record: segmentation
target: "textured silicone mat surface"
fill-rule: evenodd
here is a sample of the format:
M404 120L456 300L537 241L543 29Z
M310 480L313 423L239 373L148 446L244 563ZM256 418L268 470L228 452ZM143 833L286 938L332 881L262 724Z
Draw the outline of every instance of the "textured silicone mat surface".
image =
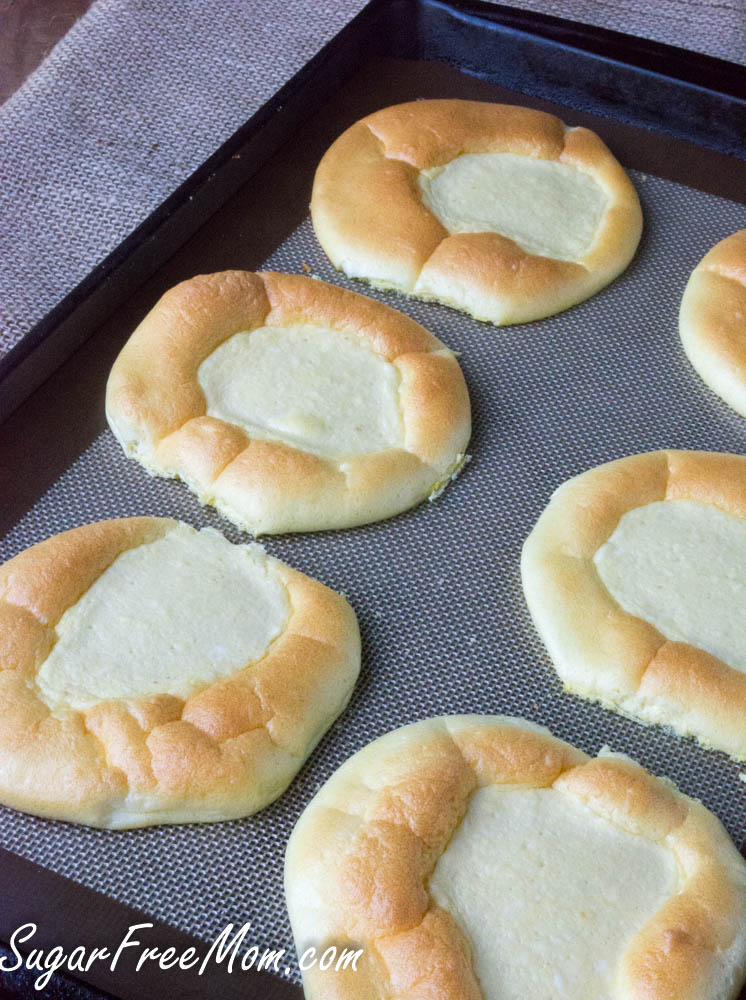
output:
M283 846L296 819L319 785L353 752L389 729L430 715L464 712L519 714L550 727L555 734L594 754L604 745L627 753L714 809L740 846L746 835L746 789L735 763L656 728L648 728L564 693L528 617L520 586L519 556L522 543L557 484L597 463L661 446L744 452L746 423L705 388L684 357L677 334L678 304L688 273L710 246L745 223L743 206L668 182L632 173L645 207L646 229L637 259L617 282L586 303L548 320L499 330L444 307L377 292L373 295L412 315L458 352L470 389L474 420L471 464L443 496L391 521L350 531L264 539L273 554L346 594L358 614L364 642L362 675L350 705L284 796L257 816L231 823L111 833L75 827L0 809L0 844L208 940L230 921L251 921L256 943L293 952L282 891ZM108 431L100 437L6 537L0 547L3 560L51 534L90 520L138 514L168 515L220 528L233 542L245 537L211 510L202 508L181 482L154 479L124 456ZM337 274L324 258L307 220L266 262L267 267L298 273L304 265L326 280L369 291Z

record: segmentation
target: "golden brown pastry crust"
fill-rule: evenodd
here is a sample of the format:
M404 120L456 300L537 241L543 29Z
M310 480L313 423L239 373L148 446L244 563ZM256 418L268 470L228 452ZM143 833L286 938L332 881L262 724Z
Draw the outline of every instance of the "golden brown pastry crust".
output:
M349 759L325 784L302 815L288 843L285 872L288 906L299 955L310 945L320 953L329 945L363 950L356 971L312 968L303 976L307 1000L365 1000L436 997L440 1000L481 1000L482 994L472 968L469 944L452 917L429 898L426 881L466 812L472 792L489 784L555 789L574 797L629 832L666 845L675 855L679 876L678 891L649 922L624 955L617 978L625 1000L732 1000L746 972L746 866L716 817L629 759L607 754L593 759L525 720L493 716L453 716L426 720L383 736Z
M419 298L435 299L498 325L523 322L554 314L591 296L616 277L630 262L639 241L643 221L638 197L626 173L599 137L585 128L566 128L556 116L526 108L462 100L425 100L387 107L360 120L340 136L323 157L315 176L311 209L316 235L333 264L351 277L367 279L375 285L394 288ZM589 173L606 192L609 203L592 249L578 262L562 261L527 253L511 240L496 233L450 234L423 204L418 186L419 171L445 164L462 153L506 153L559 161Z
M523 586L533 620L568 690L644 720L662 722L683 735L693 735L706 747L721 749L738 759L746 759L746 675L693 645L667 640L654 626L623 610L604 586L592 558L613 533L622 515L639 506L661 500L687 499L713 505L746 520L746 458L736 455L689 451L659 451L624 458L596 467L563 484L555 493L524 545L522 559Z
M182 478L205 503L210 503L241 527L256 534L348 527L389 517L417 504L449 480L462 464L471 429L469 395L459 366L451 351L413 320L367 297L304 276L231 271L191 278L168 291L139 325L116 360L107 385L107 419L123 448L155 474ZM240 427L206 415L206 401L196 378L199 365L216 347L235 333L265 325L283 326L310 323L354 334L397 368L401 379L399 398L405 430L404 447L335 461L314 455L284 443L250 438Z
M679 321L679 326L683 347L692 365L702 378L725 402L742 415L746 416L746 228L719 242L709 251L692 272L682 298Z
M359 634L354 613L342 596L276 560L270 560L287 590L291 612L285 628L259 661L200 690L185 701L170 694L101 702L84 711L48 709L35 684L36 674L54 642L58 620L122 552L163 536L178 523L166 518L141 517L99 522L59 534L24 551L0 567L0 797L5 805L41 815L101 827L124 828L164 823L214 821L245 816L265 806L283 792L317 742L346 705L360 667Z

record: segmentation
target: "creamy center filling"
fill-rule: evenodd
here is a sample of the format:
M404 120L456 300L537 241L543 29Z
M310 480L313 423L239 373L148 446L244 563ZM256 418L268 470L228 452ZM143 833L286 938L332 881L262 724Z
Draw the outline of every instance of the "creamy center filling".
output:
M399 377L395 366L366 346L341 333L319 327L298 325L291 327L265 327L233 335L208 356L198 368L198 381L206 397L208 414L244 428L252 437L281 441L320 455L339 458L376 452L403 445L404 431L398 400Z
M70 707L81 710L103 700L133 698L166 692L184 698L202 687L243 668L262 656L285 626L291 611L285 588L272 566L261 554L245 546L234 546L216 532L179 525L157 540L122 553L62 617L57 628L58 640L36 675L41 695L51 707Z
M669 640L686 642L718 657L735 669L746 673L746 522L711 505L687 500L653 502L634 509L623 515L613 534L594 556L595 565L604 584L623 609L653 625Z
M611 1000L613 971L632 940L676 889L675 861L666 849L623 831L564 794L553 789L507 790L492 786L476 791L465 816L430 879L430 892L436 903L450 912L471 944L474 969L486 1000Z
M592 177L566 164L508 153L462 154L443 166L420 172L419 183L423 202L451 234L462 233L496 232L514 241L527 253L570 261L583 258L594 244L607 202L605 193Z

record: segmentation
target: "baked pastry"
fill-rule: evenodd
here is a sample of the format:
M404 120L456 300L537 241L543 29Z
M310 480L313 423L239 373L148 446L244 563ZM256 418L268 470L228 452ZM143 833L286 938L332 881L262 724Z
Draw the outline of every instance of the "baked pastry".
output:
M214 530L199 531L171 519L141 517L95 523L59 534L20 553L0 568L0 799L5 805L47 817L112 828L220 820L244 816L264 807L281 793L349 699L361 662L356 616L343 597L269 556L258 546L233 546Z
M167 292L139 325L116 360L107 385L107 415L111 428L126 451L154 474L181 477L204 502L213 505L237 525L255 534L350 527L392 516L439 492L461 468L470 432L470 405L463 376L452 352L413 320L373 300L311 278L293 275L232 271L192 278Z
M680 734L694 736L706 747L722 749L737 759L746 760L746 631L743 626L746 609L746 457L693 451L661 451L624 458L602 465L566 482L556 491L523 547L522 572L525 595L535 624L567 689L646 722L666 724Z
M731 1000L746 975L746 866L714 814L627 758L604 752L594 760L528 721L496 716L453 716L426 720L385 735L354 755L323 786L299 819L287 848L285 874L287 903L299 956L306 954L304 984L307 1000L367 1000L437 998L441 1000L611 1000Z
M524 322L552 315L593 295L622 272L632 258L640 238L642 219L638 197L624 170L598 136L585 128L569 128L553 115L521 107L460 100L425 100L388 107L359 120L339 137L322 158L314 180L311 210L316 235L334 266L349 275L420 298L439 301L498 325Z
M680 311L679 326L683 347L694 368L702 378L725 402L742 415L746 416L746 228L719 242L705 256L693 271L683 294Z

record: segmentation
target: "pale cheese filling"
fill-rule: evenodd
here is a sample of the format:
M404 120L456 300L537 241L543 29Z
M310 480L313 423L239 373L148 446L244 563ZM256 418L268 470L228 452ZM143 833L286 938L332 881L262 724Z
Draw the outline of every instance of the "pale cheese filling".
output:
M496 232L512 240L528 253L566 261L580 260L593 248L607 204L607 195L591 176L567 164L509 153L462 154L444 165L419 172L419 185L424 204L451 234Z
M569 796L553 789L509 790L492 785L475 792L465 816L431 876L429 887L432 898L452 915L471 946L473 967L486 1000L612 1000L614 972L630 943L676 889L675 861L668 850L618 828Z
M213 351L200 365L197 378L207 401L207 414L243 428L252 437L279 441L325 457L343 458L386 450L403 445L404 429L399 406L399 374L392 364L365 345L338 331L307 325L283 327L263 327L235 334Z
M128 699L164 693L184 698L213 682L242 669L263 656L271 642L284 630L291 609L284 584L261 550L231 544L216 532L179 525L157 540L121 553L62 617L57 627L58 640L36 674L39 692L49 706L82 710L106 699Z
M623 514L613 534L594 556L595 565L606 588L624 610L651 624L669 640L685 642L716 656L736 670L746 673L746 521L708 504L686 500L652 502Z

